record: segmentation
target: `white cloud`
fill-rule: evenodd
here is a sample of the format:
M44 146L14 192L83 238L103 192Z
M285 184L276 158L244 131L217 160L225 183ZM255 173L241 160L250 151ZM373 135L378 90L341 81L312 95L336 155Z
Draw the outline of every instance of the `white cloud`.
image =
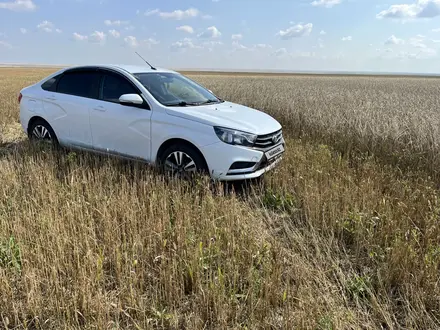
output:
M0 39L0 46L5 48L10 49L12 48L12 45L4 41L1 41Z
M435 49L427 48L423 48L425 49L421 49L417 55L418 58L426 58L433 57L437 55L437 51Z
M327 31L321 30L319 34L322 35L326 35L327 33L325 32Z
M192 18L200 17L203 19L210 19L213 17L210 15L204 14L199 10L195 8L189 8L185 10L180 10L180 9L169 12L163 12L156 8L157 9L148 10L143 14L146 16L151 16L156 15L164 19L169 19L180 20Z
M132 36L128 36L124 38L124 40L125 44L129 46L130 47L134 48L138 46L139 44L136 38L137 37Z
M48 32L48 33L52 32L54 28L54 24L53 23L46 20L37 25L37 28L41 31Z
M424 49L428 48L424 41L425 37L419 35L415 37L409 39L408 44L415 48Z
M341 3L341 0L316 0L311 3L314 6L320 6L328 8L330 8L336 5Z
M276 34L279 36L283 39L285 39L285 40L297 37L307 36L311 33L313 26L312 22L304 25L298 24L287 29L283 31L283 30L280 31Z
M221 36L221 32L214 26L210 26L212 27L209 27L203 32L198 35L198 37L203 38L217 38Z
M89 41L95 43L101 43L105 42L106 38L106 34L104 32L96 31L91 34L90 35L88 38Z
M131 25L128 26L124 28L126 31L131 31L135 30L135 26Z
M34 11L37 7L33 2L32 0L14 0L16 1L5 2L1 2L0 5L0 9L8 9L14 11Z
M62 33L62 30L57 28L56 30L55 28L55 32L58 33Z
M433 32L437 32L435 33L440 32L440 28L436 28L431 30Z
M345 36L344 38L343 36L341 40L344 41L352 41L352 36Z
M261 49L271 49L272 47L271 45L265 44L258 44L254 45L254 48Z
M243 38L242 34L233 34L231 37L232 40L242 40Z
M233 41L232 43L233 49L237 51L242 50L251 50L251 49L245 46L237 41Z
M158 42L157 40L153 38L149 38L144 40L140 43L143 45L148 46L146 47L151 48L151 46L159 44L159 40Z
M152 9L154 10L149 10L144 13L145 16L151 16L159 13L160 12L159 9Z
M402 39L399 39L393 35L387 39L384 44L387 45L402 45L406 42Z
M305 51L296 51L290 54L293 58L318 58L317 54L315 52Z
M272 53L273 55L278 56L283 56L288 54L287 50L285 49L287 48L282 48L278 49Z
M115 38L119 38L120 36L120 32L114 29L108 31L111 36Z
M26 34L27 33L27 29L23 28L20 28L20 32L23 34Z
M73 32L73 39L77 41L83 41L88 39L88 37L75 32L74 34Z
M172 12L158 12L158 14L161 18L168 19L174 19L179 20L197 17L198 16L200 15L200 11L194 8L190 8L186 10L176 10Z
M223 42L216 40L211 40L203 42L203 45L206 46L212 46L210 47L214 46L223 45Z
M440 15L440 0L416 0L416 2L412 4L400 4L392 5L387 9L382 11L375 16L380 19L384 18L401 19L405 20L406 19L429 18L435 17Z
M170 50L177 51L181 50L183 51L187 49L200 48L201 48L200 46L196 46L190 38L185 38L172 44L170 48L172 49Z
M180 26L176 28L176 30L185 32L191 34L195 33L194 32L194 30L191 26L187 25L182 25L184 26Z
M110 26L120 26L129 24L129 21L113 20L115 21L109 20L105 20L104 23L105 25Z

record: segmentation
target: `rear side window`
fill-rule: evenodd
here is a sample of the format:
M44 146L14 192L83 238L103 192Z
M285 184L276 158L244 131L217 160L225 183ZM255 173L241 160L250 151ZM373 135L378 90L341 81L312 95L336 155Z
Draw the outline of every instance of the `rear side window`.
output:
M42 89L47 91L54 92L56 91L57 83L59 79L61 76L61 74L59 74L49 79L41 85Z
M109 74L105 74L103 78L102 93L102 101L114 102L119 103L119 99L121 95L126 94L139 94L139 91L126 79L117 75Z
M57 92L60 93L78 96L88 98L98 98L99 91L100 77L101 76L98 72L90 71L80 71L78 72L69 72L64 74L59 80L57 87Z

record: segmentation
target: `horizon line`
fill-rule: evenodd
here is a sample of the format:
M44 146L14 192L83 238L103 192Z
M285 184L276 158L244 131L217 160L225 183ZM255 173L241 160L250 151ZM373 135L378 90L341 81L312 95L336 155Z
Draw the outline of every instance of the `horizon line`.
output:
M374 75L379 76L383 75L404 76L440 76L440 73L407 72L391 71L345 70L312 70L268 69L244 69L222 68L175 68L171 70L178 71L201 72L237 73L264 73L303 74L320 75L318 74L327 75ZM75 66L80 66L83 64L46 64L24 63L4 63L0 62L0 68L5 68L9 67L12 68L16 67L29 68L61 68Z

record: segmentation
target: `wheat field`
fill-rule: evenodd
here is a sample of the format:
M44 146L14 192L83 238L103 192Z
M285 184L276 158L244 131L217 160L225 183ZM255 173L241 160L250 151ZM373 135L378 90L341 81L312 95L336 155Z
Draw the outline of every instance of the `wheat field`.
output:
M212 185L205 177L189 182L169 181L142 164L65 150L58 151L28 143L19 125L17 96L20 89L46 76L52 69L0 69L0 289L0 329L392 329L438 329L440 325L440 261L439 126L440 80L430 78L301 76L187 74L223 98L267 111L282 123L287 144L286 155L281 165L265 176L262 182L239 186Z

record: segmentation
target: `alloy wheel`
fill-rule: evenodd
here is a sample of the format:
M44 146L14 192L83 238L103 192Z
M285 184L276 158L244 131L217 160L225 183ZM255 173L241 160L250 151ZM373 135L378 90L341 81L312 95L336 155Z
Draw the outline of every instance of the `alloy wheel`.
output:
M186 153L182 151L174 151L168 155L165 161L165 168L167 172L170 172L179 176L187 177L196 172L197 170L197 166L194 160Z
M36 125L33 130L32 133L33 138L37 140L49 142L53 141L50 133L48 129L42 125Z

